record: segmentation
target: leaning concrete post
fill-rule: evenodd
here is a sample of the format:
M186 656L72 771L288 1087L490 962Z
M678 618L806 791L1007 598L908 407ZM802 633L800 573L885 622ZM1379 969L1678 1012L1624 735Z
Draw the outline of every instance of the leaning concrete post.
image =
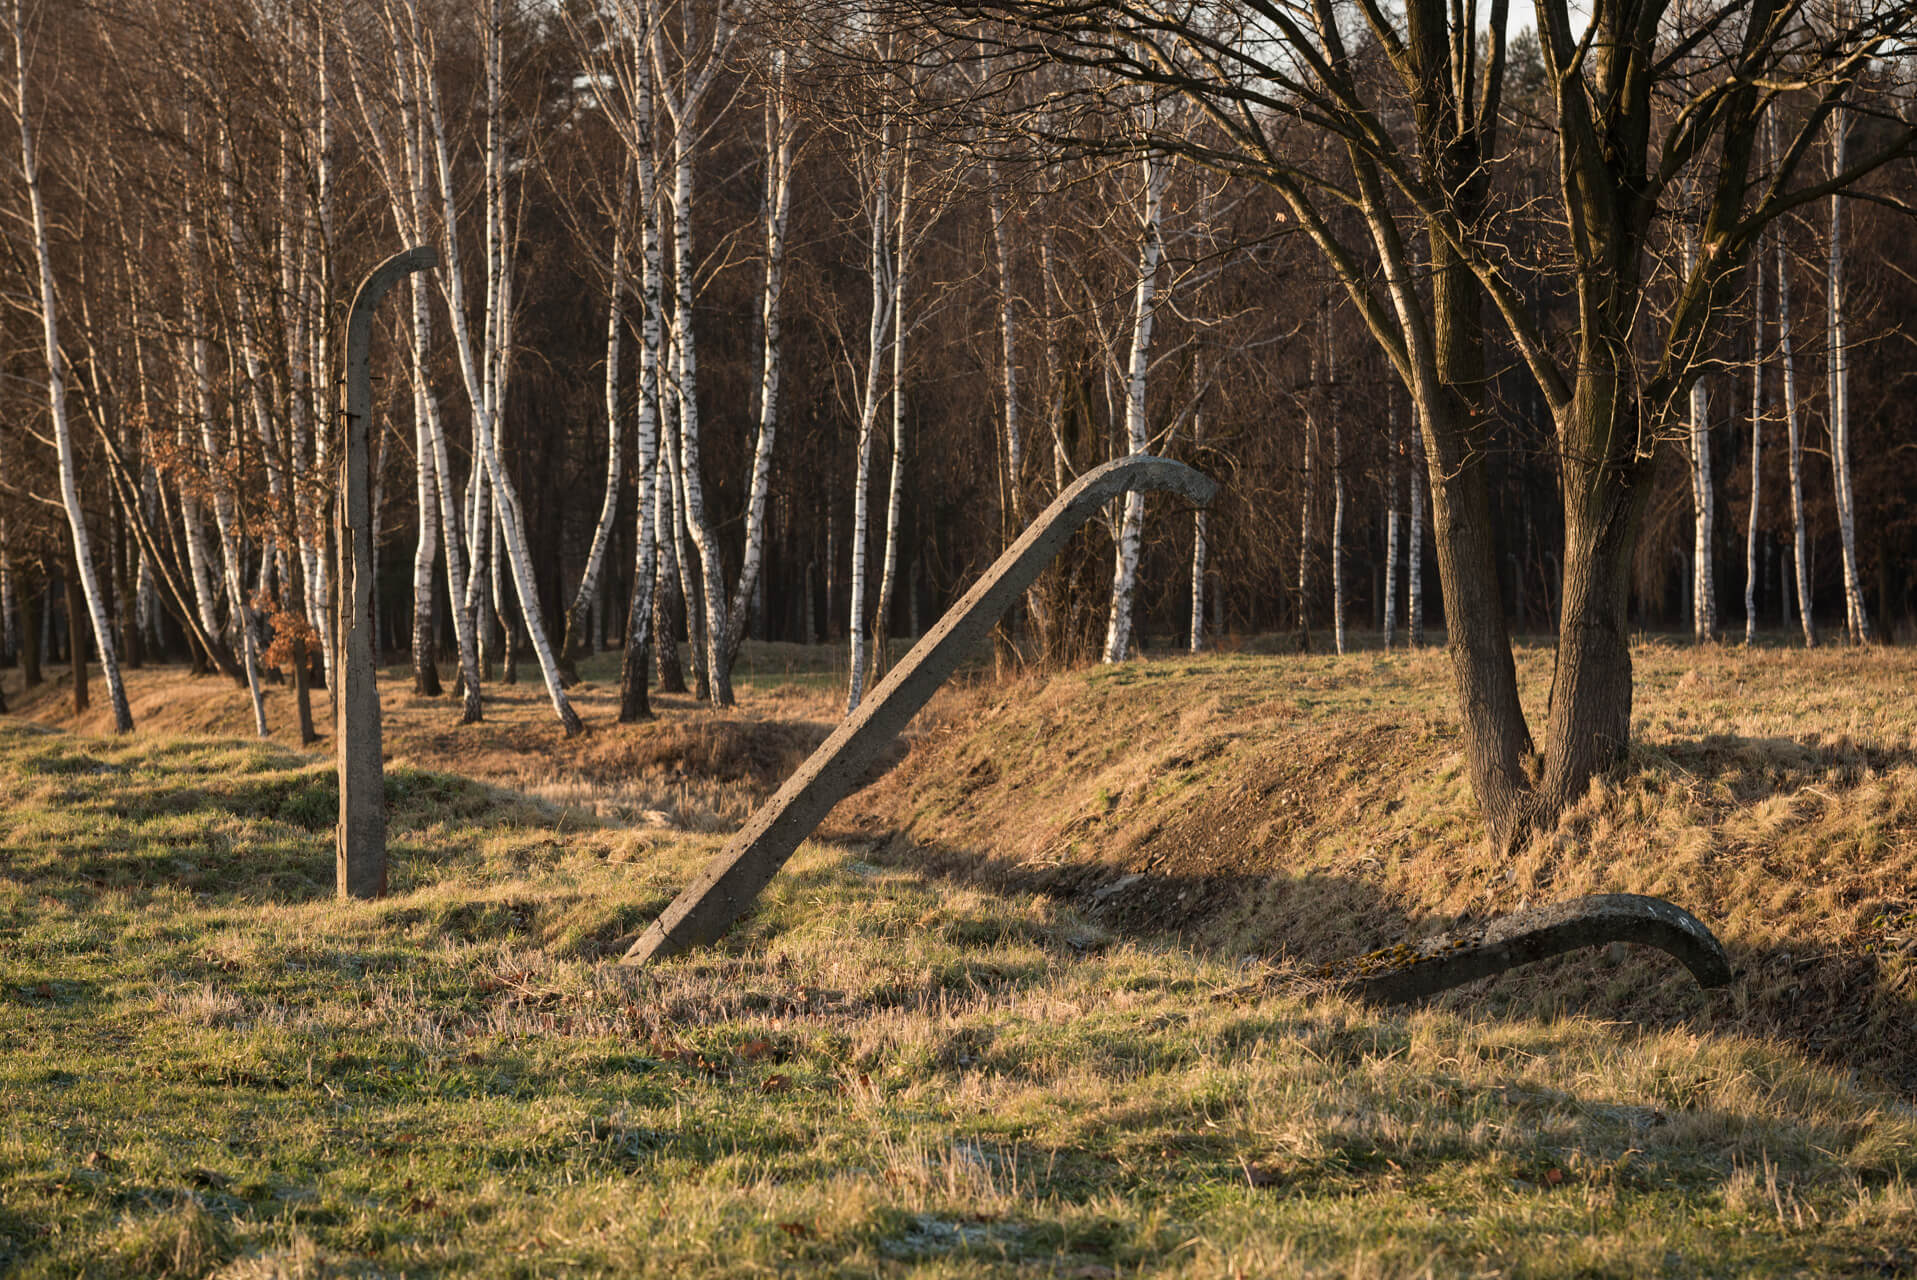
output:
M1131 490L1168 490L1200 506L1208 504L1217 487L1210 479L1178 462L1136 454L1095 468L1060 495L799 769L631 947L621 963L637 965L714 941L750 904L834 805L863 777L878 755L1050 562L1074 532L1109 501Z
M1691 913L1659 898L1625 893L1587 896L1502 917L1475 931L1442 934L1415 944L1399 944L1323 970L1350 994L1381 1003L1405 1003L1574 950L1619 941L1660 948L1686 965L1701 986L1709 988L1729 984L1733 975L1729 959L1713 933Z
M338 482L337 543L338 624L335 630L335 670L340 681L336 738L340 813L337 834L337 892L340 897L373 898L384 895L387 885L381 727L372 623L373 581L371 481L368 440L371 417L370 344L372 317L382 297L405 275L437 266L437 254L429 247L417 247L388 258L366 277L350 306L345 343L346 419Z

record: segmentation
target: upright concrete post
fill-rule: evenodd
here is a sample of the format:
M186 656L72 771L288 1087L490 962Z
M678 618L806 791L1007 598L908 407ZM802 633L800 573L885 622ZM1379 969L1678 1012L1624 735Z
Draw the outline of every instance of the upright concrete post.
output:
M337 833L337 890L339 897L376 898L385 894L387 882L382 746L373 631L373 563L369 426L371 419L370 346L372 316L382 298L401 277L438 265L434 249L419 246L386 259L367 276L354 297L348 317L345 346L345 439L338 478L337 551L338 619L334 668L340 682L336 739L340 811Z
M1057 498L781 788L631 947L621 963L640 965L657 956L672 955L717 939L746 909L826 814L863 776L879 754L968 654L984 641L993 626L1080 527L1111 500L1133 490L1169 490L1200 506L1208 504L1217 487L1210 479L1182 464L1148 455L1134 455L1105 464L1085 475Z

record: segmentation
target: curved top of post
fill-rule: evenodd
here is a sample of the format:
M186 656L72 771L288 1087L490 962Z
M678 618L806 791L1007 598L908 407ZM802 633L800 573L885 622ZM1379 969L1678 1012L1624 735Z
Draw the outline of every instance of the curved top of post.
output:
M400 278L410 273L435 268L439 263L438 253L432 246L415 246L389 257L367 275L355 295L349 313L349 329L370 323L370 317L383 297Z
M1216 493L1217 485L1210 477L1182 463L1154 455L1134 454L1107 462L1087 472L1060 494L1057 502L1070 505L1085 500L1101 502L1133 489L1150 489L1174 493L1201 507L1208 505Z

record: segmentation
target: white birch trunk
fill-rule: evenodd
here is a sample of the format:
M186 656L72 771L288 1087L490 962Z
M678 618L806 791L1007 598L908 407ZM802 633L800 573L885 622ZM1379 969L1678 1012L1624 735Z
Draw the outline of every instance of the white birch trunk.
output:
M861 408L855 480L849 592L849 661L847 715L858 708L865 690L867 655L866 611L865 602L871 459L879 407L892 295L889 285L889 197L887 171L891 147L889 125L879 160L875 167L869 196L871 305L868 333L868 356Z
M899 174L896 206L891 310L893 323L891 397L892 417L892 442L886 527L879 587L872 627L872 680L875 684L889 666L889 638L894 586L896 581L904 464L905 430L903 390L906 326L905 297L909 270L912 198L912 128L908 123L904 130L899 156Z
M118 663L103 597L91 559L90 541L78 488L76 462L66 401L65 368L58 335L57 305L46 216L38 180L37 159L27 88L27 62L20 0L15 0L11 14L16 67L17 108L24 180L28 190L38 272L38 299L48 370L48 394L55 439L63 505L66 513L77 567L113 709L117 732L130 732L134 725ZM83 644L76 621L70 619L71 645Z
M1400 516L1398 496L1404 470L1403 459L1404 443L1396 396L1387 392L1389 399L1389 459L1384 486L1387 512L1386 560L1384 581L1383 646L1388 652L1395 643L1399 617L1398 600L1398 567L1400 556Z
M1336 352L1333 339L1329 304L1322 309L1320 319L1326 381L1325 406L1331 421L1331 464L1334 494L1331 540L1331 568L1332 572L1334 650L1339 656L1346 653L1346 627L1342 548L1342 537L1345 513L1346 491L1343 469L1341 424L1339 418L1341 408L1337 396Z
M502 82L502 16L499 0L490 0L485 44L486 108L486 292L483 316L486 347L476 352L468 316L457 232L457 212L451 158L433 69L423 65L423 46L414 9L415 55L430 125L441 202L442 274L447 283L455 347L472 408L477 471L482 470L493 497L492 508L526 628L552 707L569 737L583 727L564 690L539 603L519 500L499 446L498 422L511 348L511 242L505 232L503 130L500 120Z
M730 688L729 671L744 638L754 595L761 585L770 472L776 435L782 367L781 301L784 281L786 236L791 200L791 183L796 125L787 90L784 52L779 53L776 84L769 91L765 108L766 162L763 221L766 264L761 309L763 342L758 433L748 487L745 541L738 581L727 611L727 630L724 639L727 668L726 688Z
M1751 409L1750 502L1746 529L1745 646L1755 645L1758 625L1757 604L1759 517L1761 507L1762 451L1764 416L1763 347L1765 336L1765 268L1761 234L1752 259L1753 287L1753 325L1751 367Z
M693 238L694 153L702 138L701 115L706 98L725 59L735 31L728 8L722 6L714 13L707 43L695 54L690 8L683 10L685 21L677 77L673 76L665 23L653 23L651 52L658 102L665 107L672 126L674 166L675 311L673 329L678 411L678 471L676 479L684 522L698 556L700 571L698 602L687 600L689 622L695 608L702 609L702 660L694 669L705 682L705 691L716 706L733 706L727 639L729 632L721 550L705 504L702 470L695 301L697 261Z
M998 296L1002 378L1005 467L1003 508L1006 514L1003 542L1008 546L1025 524L1023 477L1024 454L1019 396L1011 241L1007 212L997 163L988 161L989 213L992 223Z
M622 197L613 215L617 224L612 254L605 365L604 402L606 417L607 458L605 486L601 509L579 584L565 617L561 653L569 662L590 645L582 645L578 635L581 614L598 593L601 572L618 511L623 459L620 388L622 343L629 275L626 266L625 208L630 201L632 185L630 168L624 177Z
M1407 640L1410 647L1417 648L1424 644L1424 600L1422 562L1425 463L1421 427L1413 420L1410 432L1412 444L1410 465L1407 472L1408 506L1409 506L1406 563L1407 603Z
M1787 462L1793 524L1793 543L1792 562L1795 600L1805 647L1816 647L1816 637L1812 610L1808 534L1804 507L1802 438L1796 382L1790 309L1791 293L1787 248L1782 233L1776 237L1775 248L1779 302L1779 351L1781 363L1787 436Z
M1694 544L1691 557L1693 639L1698 644L1711 643L1717 636L1717 622L1713 548L1715 496L1710 453L1709 394L1702 376L1693 381L1689 397L1688 445L1694 522ZM1683 270L1687 276L1697 269L1697 249L1695 231L1687 228L1684 235Z
M1852 644L1868 644L1872 638L1859 570L1856 541L1856 515L1850 458L1850 415L1848 368L1847 301L1844 274L1843 194L1832 193L1830 201L1826 312L1828 329L1829 424L1835 500L1840 533L1847 627ZM1842 173L1846 164L1848 113L1841 105L1830 114L1832 178Z
M671 491L671 536L673 547L672 563L677 573L676 585L681 606L682 637L691 660L694 698L705 700L711 696L704 641L704 615L695 561L696 549L690 543L686 514L683 439L679 424L684 408L675 325L668 333L672 348L666 367L666 399L673 405L669 416L661 420L666 429L665 455Z
M1206 508L1198 507L1193 512L1193 547L1191 563L1191 582L1188 648L1193 655L1202 652L1205 646L1205 620L1208 522ZM1201 406L1193 411L1193 443L1195 452L1202 452L1205 434L1204 411Z
M1334 483L1334 498L1331 555L1334 621L1334 646L1336 654L1343 655L1346 651L1346 612L1343 567L1342 542L1346 503L1346 486L1342 466L1340 423L1334 415L1332 426L1332 464Z
M1170 172L1169 160L1156 153L1142 161L1144 180L1143 234L1137 276L1125 414L1126 444L1130 455L1146 452L1149 442L1146 414L1147 377L1156 309L1156 279L1162 254L1162 219L1164 195ZM1112 596L1103 656L1106 663L1124 662L1133 652L1133 614L1144 511L1144 494L1130 491L1123 500L1123 516L1115 551Z
M621 671L621 723L630 723L649 717L647 660L654 619L664 487L660 482L662 253L658 220L650 34L643 22L625 29L629 59L624 65L630 74L630 135L626 138L638 184L641 243L641 333L637 449L639 495L635 534L635 559Z
M674 227L675 271L675 324L679 443L679 473L685 525L697 555L701 572L698 594L702 597L705 670L709 695L715 706L733 706L728 655L723 652L727 623L721 552L706 507L703 491L695 307L697 262L692 229L692 205L694 189L693 137L682 129L675 143Z
M1309 366L1308 408L1304 418L1302 475L1303 479L1299 518L1300 542L1296 584L1298 607L1298 647L1307 652L1310 646L1310 566L1313 531L1312 508L1314 463L1314 440L1317 430L1317 401L1322 359L1318 347L1313 343Z
M436 507L439 489L431 410L427 402L431 393L423 375L427 359L427 330L430 314L425 304L427 283L417 274L410 281L414 300L413 333L414 363L419 372L414 379L413 393L416 445L415 496L419 521L413 569L413 603L412 652L416 693L436 697L441 691L434 655L433 602L433 577L440 533ZM455 596L450 602L456 613L460 604Z

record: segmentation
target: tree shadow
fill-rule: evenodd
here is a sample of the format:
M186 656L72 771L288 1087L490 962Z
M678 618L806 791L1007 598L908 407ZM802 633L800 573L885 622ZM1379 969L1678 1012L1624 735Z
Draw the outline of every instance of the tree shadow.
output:
M1778 1040L1828 1064L1856 1071L1891 1090L1917 1097L1917 1022L1911 966L1888 956L1788 935L1767 943L1725 942L1734 978L1724 989L1701 989L1679 960L1653 948L1617 943L1578 951L1461 986L1426 1000L1466 1018L1548 1018L1574 1014L1653 1029L1756 1036ZM1003 895L1035 895L1069 906L1114 935L1141 942L1183 947L1218 959L1268 961L1310 990L1313 971L1342 965L1376 949L1485 923L1498 913L1458 916L1431 913L1361 876L1315 872L1297 875L1175 874L1094 861L1032 866L955 844L922 840L867 818L860 826L821 834L869 862ZM1903 917L1907 932L1917 936L1917 900Z

